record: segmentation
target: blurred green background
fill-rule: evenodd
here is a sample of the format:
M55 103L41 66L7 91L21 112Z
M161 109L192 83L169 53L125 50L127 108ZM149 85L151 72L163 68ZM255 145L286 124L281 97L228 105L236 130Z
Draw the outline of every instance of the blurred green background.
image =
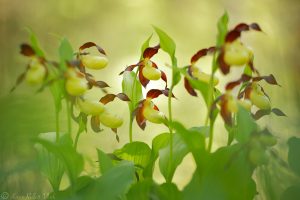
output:
M54 107L52 99L48 91L35 95L35 89L23 84L11 95L9 91L18 75L24 70L27 60L19 54L19 45L29 39L25 28L30 26L37 35L43 50L47 52L47 58L56 59L59 42L59 37L66 36L76 50L83 42L92 41L100 45L106 50L110 62L109 67L99 72L94 73L98 79L106 81L112 87L110 92L120 92L122 77L117 75L127 65L135 63L139 59L141 43L154 32L151 25L155 25L166 31L175 41L177 45L177 55L180 67L188 64L190 58L197 50L214 45L217 31L216 22L226 9L230 17L230 28L240 22L256 22L260 24L265 33L250 32L243 35L242 40L253 49L255 56L255 64L262 74L274 74L282 87L271 87L266 85L266 91L272 99L272 106L281 108L289 118L280 118L273 116L267 117L258 122L269 127L279 139L279 152L282 157L286 158L286 140L292 135L300 135L299 129L300 123L300 89L300 67L299 63L300 41L300 0L247 0L243 1L229 0L184 0L72 0L47 1L37 0L0 0L0 161L0 191L6 191L21 194L28 192L49 192L49 184L39 173L35 163L35 152L30 140L39 133L54 131ZM83 153L87 161L85 169L85 174L98 175L95 165L96 155L95 148L99 148L107 152L122 146L128 139L128 112L126 103L114 103L111 108L126 119L124 125L119 131L121 143L117 143L113 133L108 129L98 135L91 131L82 135L79 145L79 151ZM189 127L203 124L206 112L203 100L186 95L182 82L174 91L178 99L174 103L174 118ZM189 155L176 172L174 181L182 188L190 179L195 166ZM167 130L164 126L149 124L144 132L134 125L134 140L142 140L150 144L151 139L156 135ZM218 118L214 148L226 144L227 135L224 129L222 120ZM171 62L163 52L154 59L170 76L170 70L165 66ZM217 74L222 81L219 87L222 91L226 80L238 78L240 70L233 70L231 74L227 77ZM205 71L209 71L211 57L199 61L199 66ZM167 100L163 97L155 100L162 111L167 112ZM88 94L94 98L102 97L100 92L93 90ZM163 87L163 82L151 84L149 88ZM163 179L156 169L156 180L161 183ZM151 45L157 44L158 39L154 37ZM62 124L67 124L63 115L61 119ZM62 188L68 184L64 183Z

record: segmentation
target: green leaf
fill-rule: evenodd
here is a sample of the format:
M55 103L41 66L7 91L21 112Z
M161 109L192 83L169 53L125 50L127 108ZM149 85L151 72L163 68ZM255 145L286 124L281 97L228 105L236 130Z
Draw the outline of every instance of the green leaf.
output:
M173 141L170 141L168 145L160 150L159 151L159 167L162 174L167 182L171 182L174 175L176 169L188 152L188 148L185 143L180 136L180 135L175 133L174 135L173 133ZM172 153L172 160L170 157L170 142L174 143L173 144Z
M65 38L64 37L61 41L59 48L59 52L60 60L61 61L60 64L61 69L64 70L67 68L66 63L66 61L69 61L73 59L73 57L74 53L71 45L67 39Z
M123 161L109 170L99 178L95 179L89 178L91 177L83 178L81 177L76 180L76 183L73 188L68 188L67 190L54 194L55 198L59 200L72 199L76 199L100 200L98 199L113 200L124 199L127 192L130 186L134 181L134 167L133 163L127 161Z
M223 45L225 40L226 35L228 30L228 26L229 18L228 13L225 11L226 12L222 15L217 24L218 29L217 42L217 46L219 47Z
M131 187L129 191L126 195L127 199L130 200L148 200L154 197L157 197L154 190L155 188L155 184L152 179L146 179L142 181L140 181L138 182L131 186Z
M177 187L174 183L165 183L161 185L157 185L152 179L145 179L145 180L138 182L132 186L126 196L128 200L147 200L151 199L168 200L172 199L173 200L178 200L182 199L181 194Z
M144 174L143 172L144 177L150 177L152 178L155 162L157 159L159 154L159 150L167 146L169 143L170 138L170 134L168 133L164 133L157 135L152 141L152 147L150 159L149 163L144 170Z
M35 34L32 30L33 29L27 28L28 33L29 31L29 36L31 44L32 47L37 55L41 57L44 57L44 53L40 47L38 40Z
M52 94L54 102L56 112L59 113L61 111L62 107L62 103L64 87L62 83L62 81L55 81L55 82L51 84L49 88Z
M130 186L134 181L135 178L134 173L134 166L132 162L124 161L123 161L108 171L103 175L97 181L92 189L93 190L88 190L84 193L88 195L84 198L82 199L97 200L101 199L110 200L116 200L122 198L120 197L124 197Z
M136 73L132 72L125 71L123 75L122 88L123 93L124 93L129 97L131 101L129 102L128 102L130 113L132 113L135 108L140 100L143 99L142 87L140 82L137 80Z
M153 26L155 31L156 32L158 36L160 41L160 45L161 49L168 53L169 54L171 58L175 57L176 44L175 43L172 38L163 31L157 27Z
M125 144L121 149L115 150L113 154L118 158L123 160L132 161L134 164L136 168L136 172L139 180L144 178L143 174L143 170L147 167L150 161L151 154L151 150L147 144L142 142L130 142L132 143Z
M242 151L241 145L234 145L226 147L218 149L214 154L210 154L206 157L202 158L203 162L203 166L197 166L197 169L190 183L184 188L183 193L183 199L220 200L252 200L256 194L256 190L255 183L252 179L253 168L249 163L247 159L247 155L246 151Z
M280 199L281 200L299 200L300 198L300 185L298 184L299 185L294 185L286 189L283 193Z
M205 138L201 132L197 130L191 129L190 130L186 129L183 125L178 122L173 122L172 126L176 131L177 135L178 133L188 148L188 151L192 153L196 163L197 163L198 167L200 166L202 162L204 157L206 156L205 149Z
M46 148L39 144L35 144L34 146L38 153L38 159L39 167L41 171L48 179L52 187L53 191L58 191L64 171L64 167L63 164L60 159L57 158L53 153L49 153L49 152ZM40 133L38 137L48 141L52 143L56 143L56 133L54 132L50 132L46 133Z
M257 126L254 120L251 116L249 112L244 108L240 106L239 105L237 116L236 137L235 135L236 140L243 143L248 141L249 138L251 134L257 130Z
M140 59L144 58L143 57L143 53L145 50L146 49L150 46L150 41L152 37L152 33L142 45L141 48L141 58Z
M50 153L51 153L58 159L62 162L70 180L71 184L74 184L75 181L83 169L83 157L78 153L76 151L73 147L72 142L72 140L69 134L66 134L61 137L60 141L59 139L60 143L53 143L53 141L50 141L46 139L38 138L34 139L35 142L41 145Z
M299 157L300 147L300 138L293 137L288 140L289 151L288 154L288 161L291 169L299 176L300 176L300 161Z
M62 61L70 61L73 57L74 53L71 45L67 39L65 38L64 37L61 41L59 48L59 54Z
M99 167L102 174L103 174L109 170L113 167L113 163L110 157L102 151L98 149L97 150L99 163Z

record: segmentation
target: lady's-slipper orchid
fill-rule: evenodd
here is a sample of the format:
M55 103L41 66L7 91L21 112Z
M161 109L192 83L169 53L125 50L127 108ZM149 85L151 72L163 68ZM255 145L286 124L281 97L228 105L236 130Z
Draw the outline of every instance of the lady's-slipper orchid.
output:
M206 84L209 84L211 77L211 75L201 71L195 64L201 58L207 55L214 53L216 50L216 48L215 47L211 47L209 48L200 50L192 56L191 61L190 60L191 64L187 67L187 74L189 77L185 77L184 80L184 85L189 94L193 96L197 96L197 94L189 82L188 78L190 77L191 78L198 80ZM212 82L213 86L215 86L219 83L219 79L217 77L213 76L212 78Z
M135 114L137 123L142 130L144 130L146 126L146 122L147 120L153 123L161 124L162 123L166 123L167 119L166 117L158 108L152 101L152 99L156 98L162 94L163 94L168 97L169 93L169 89L160 90L156 89L152 89L150 90L149 90L146 96L146 99L141 100L138 105L134 113ZM176 97L173 95L172 93L172 97Z
M103 111L104 113L105 108L103 104L104 103L102 103L98 101L92 101L94 100L85 99L80 97L76 99L76 101L77 105L81 112L86 113L84 114L93 116L101 114Z
M11 90L11 92L16 89L17 86L24 81L25 79L28 84L33 85L42 84L46 79L48 75L48 71L46 66L46 62L45 58L38 56L32 47L28 44L22 44L20 47L21 50L20 53L25 56L30 58L30 61L26 68L24 72L19 75L15 84Z
M150 81L155 81L161 79L166 83L166 86L164 87L167 87L167 79L166 75L163 71L158 69L157 64L150 60L158 51L160 47L158 44L157 46L153 47L149 47L144 50L142 58L137 64L132 65L128 66L125 70L120 73L120 75L124 73L124 71L131 71L136 67L138 67L138 74L140 83L142 84L145 89L147 85Z
M85 77L85 75L74 68L69 68L66 73L66 79L65 88L69 95L74 96L80 96L84 94L89 88L88 82Z
M90 69L94 69L97 70L105 68L108 64L108 59L107 59L105 51L99 46L92 42L88 42L84 44L79 48L79 52L78 56L82 64L82 66ZM85 49L89 48L91 47L96 47L99 52L102 55L90 55L89 53L83 52L81 52Z
M253 54L251 50L243 44L240 40L241 34L242 32L252 30L261 31L261 29L257 23L247 24L242 23L237 25L234 29L228 32L225 38L225 44L218 50L220 51L217 59L218 61L219 67L223 74L228 74L230 71L230 67L233 66L242 66L249 65L252 71L258 73L256 69L254 68L253 63Z

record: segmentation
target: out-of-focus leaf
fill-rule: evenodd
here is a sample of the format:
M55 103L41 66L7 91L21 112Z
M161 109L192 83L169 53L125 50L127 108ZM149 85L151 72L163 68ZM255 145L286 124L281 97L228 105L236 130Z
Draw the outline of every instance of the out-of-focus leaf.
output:
M243 107L239 106L237 116L236 137L235 135L236 140L243 143L248 141L248 139L252 133L256 131L257 130L257 126L254 120L251 116L249 112L245 109Z
M49 153L49 152L46 148L39 144L35 144L35 147L38 153L38 159L39 167L42 172L48 179L52 187L53 191L58 191L64 171L64 166L60 159L57 158L54 153ZM54 132L49 132L47 133L43 133L39 134L39 138L46 140L52 143L56 143L56 133Z
M176 45L172 38L163 31L157 27L154 26L154 29L158 36L160 41L160 45L161 49L168 53L171 56L169 57L174 57L175 55Z
M152 37L152 33L142 45L141 48L141 56L140 60L143 58L143 54L146 48L147 49L150 45L150 41Z
M172 126L178 135L180 135L180 136L186 145L188 149L189 152L191 152L198 166L200 166L202 161L205 156L205 138L202 133L198 130L189 129L191 130L186 129L183 125L178 122L173 122Z
M113 167L113 163L110 157L102 151L98 149L97 150L99 163L99 167L102 174L103 174L109 170Z
M126 194L129 189L130 185L134 182L134 167L133 163L125 161L120 162L120 163L109 170L98 179L92 179L88 177L81 177L77 179L73 188L69 188L66 190L53 195L55 199L62 200L68 199L77 200L97 200L101 199L110 200L124 199ZM51 194L49 198L51 200Z
M281 200L299 200L300 198L300 185L298 184L299 185L294 185L286 189L283 193L280 199Z
M150 147L145 143L135 141L137 142L133 142L125 144L121 149L115 150L113 154L117 157L124 160L131 161L138 167L141 168L145 168L148 164L150 159L151 151Z
M74 53L71 45L67 39L65 38L64 37L61 41L59 48L59 54L61 63L60 64L61 69L65 70L67 68L66 65L66 61L68 61L72 60Z
M69 134L65 134L61 139L60 137L60 143L54 143L48 140L40 138L36 138L34 141L39 144L43 146L47 151L51 153L58 159L62 162L70 180L71 184L74 184L75 181L83 169L83 157L78 153L77 153L72 144L72 139L71 139Z
M223 45L225 40L226 35L228 30L228 26L229 18L228 14L225 10L225 12L220 18L217 24L218 29L217 42L217 46L219 47Z
M288 157L288 161L291 169L299 176L300 176L300 161L299 157L300 147L300 138L293 137L289 139L288 144L289 148Z
M165 147L159 150L159 167L162 174L167 182L171 182L174 175L176 169L188 152L188 148L186 144L180 136L180 135L175 133L174 135L173 133L173 141L169 141L169 144ZM174 143L173 144L172 149L172 158L170 158L170 142Z
M36 55L40 56L38 57L43 57L45 56L44 53L40 47L39 42L36 35L35 34L30 28L28 28L29 36L32 48L34 49Z
M124 93L128 96L131 101L128 103L130 111L131 113L135 109L139 101L143 98L142 89L141 83L136 79L136 74L133 72L126 71L123 75L122 88L123 93Z
M184 188L183 193L183 199L191 199L212 200L210 199L219 200L252 200L256 194L256 190L255 183L251 178L253 170L251 166L247 160L246 152L241 150L241 146L239 145L230 146L221 148L214 153L208 155L210 156L202 158L203 167L199 165L190 183Z
M159 150L165 147L169 144L170 134L171 133L164 133L157 135L152 141L152 147L150 159L149 163L144 170L144 174L143 172L144 177L150 177L152 178L155 162L157 159L159 154Z
M174 183L163 183L163 184L158 186L157 189L157 193L158 199L163 200L171 200L169 199L176 200L181 200L182 198L182 194Z

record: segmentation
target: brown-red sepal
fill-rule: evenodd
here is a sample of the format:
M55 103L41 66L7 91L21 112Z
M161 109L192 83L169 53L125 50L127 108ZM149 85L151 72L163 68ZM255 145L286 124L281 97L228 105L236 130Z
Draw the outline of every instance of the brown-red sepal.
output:
M102 48L93 42L88 42L84 43L81 47L80 45L79 51L83 51L85 49L92 47L96 47L99 53L100 52L102 54L106 55L106 54L103 48Z
M129 97L125 94L124 93L120 93L116 95L114 94L107 94L100 99L99 101L105 105L106 104L114 100L116 97L123 101L130 101Z
M29 57L36 55L36 54L33 48L28 44L24 43L25 44L21 44L20 49L21 49L20 52L22 55Z
M251 80L251 76L244 74L240 77L241 78L235 81L230 82L226 85L225 89L227 90L231 90L240 84L244 82L250 81Z
M207 55L215 52L216 48L214 47L209 47L211 48L207 48L199 50L196 54L193 55L190 62L193 63L197 62L200 58Z
M184 81L184 86L188 93L193 96L197 97L198 96L196 92L192 87L189 82L187 78L185 76Z
M151 98L152 99L156 98L162 94L163 94L168 97L169 93L169 89L168 88L161 90L157 89L153 89L149 90L146 96L147 98ZM175 98L174 94L172 94L172 98L173 97Z
M91 127L93 131L97 133L102 131L102 129L100 127L100 121L99 116L92 116L91 119Z
M219 54L217 59L219 66L220 69L224 75L228 74L230 71L230 66L225 63L224 58L224 50L221 50L220 54Z
M139 102L138 106L135 110L133 114L135 115L136 119L136 121L139 127L143 130L145 129L146 125L146 120L143 114L144 105L144 101L146 100L143 100Z
M143 58L147 58L149 59L155 55L156 54L157 54L160 47L158 44L157 46L153 47L149 47L144 50L143 54Z
M261 76L255 77L254 76L253 81L257 81L264 80L268 83L272 85L276 85L280 86L276 80L276 78L271 74L267 76Z

